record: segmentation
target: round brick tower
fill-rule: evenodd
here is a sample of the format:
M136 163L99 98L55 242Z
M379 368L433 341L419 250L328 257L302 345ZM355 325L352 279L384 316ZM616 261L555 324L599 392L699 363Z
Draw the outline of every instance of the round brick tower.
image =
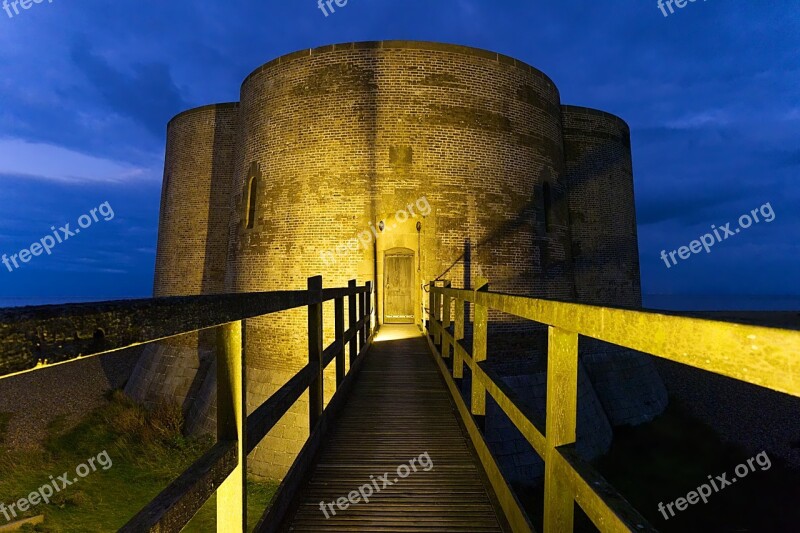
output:
M546 182L555 197L563 196L563 146L560 129L561 107L557 89L547 76L523 63L493 52L433 43L388 41L327 46L286 55L259 68L244 81L241 94L239 151L236 160L228 289L233 292L304 288L307 277L323 273L325 286L343 286L353 276L376 283L377 321L421 321L423 283L436 278L451 279L454 286L469 286L477 275L491 279L493 289L518 294L568 298L574 287L566 268L545 280L543 259L564 264L569 252L566 210L552 207L552 222L545 229L539 193ZM252 410L307 363L304 310L248 321L247 343ZM257 449L252 461L257 470L279 477L287 470L308 433L306 406L300 403L265 441L263 458ZM409 261L408 302L391 301L391 273L383 272L387 256L392 264ZM333 340L329 322L326 342ZM513 320L493 317L504 324Z
M284 55L253 71L241 86L241 103L200 108L180 114L169 124L155 286L155 296L304 289L308 277L322 274L324 287L345 286L352 277L375 286L374 323L421 323L426 317L426 284L433 279L450 280L455 287L473 287L478 276L489 280L492 291L609 305L640 305L640 296L629 135L623 121L604 113L561 105L557 88L547 76L525 63L497 53L454 45L403 40L332 45ZM188 431L210 430L214 423L215 381L211 339L188 337L147 348L126 389L137 399L184 402ZM248 413L258 406L307 363L307 315L304 309L248 320L246 324ZM248 459L252 474L281 479L309 434L306 394L269 434ZM639 358L628 366L611 369L621 376L642 375L625 394L626 405L607 404L613 411L650 414L658 379ZM533 327L528 323L495 313L491 315L491 335ZM615 381L599 396L618 397L627 384L602 371L609 360L598 356L593 375ZM325 345L333 340L333 303L325 307ZM334 389L334 365L325 372L326 403Z
M154 297L184 296L225 292L225 262L228 244L229 211L231 172L235 144L238 103L207 106L186 111L173 118L168 125L164 177L162 192L154 286ZM140 361L126 387L126 392L135 399L149 405L164 401L174 402L183 406L190 430L194 428L194 424L208 417L207 409L213 405L202 390L210 369L214 374L211 353L213 338L207 338L207 331L185 335L146 346Z
M629 126L620 118L602 111L576 106L564 106L562 114L566 162L568 199L573 248L573 266L578 302L591 305L641 308L641 290L630 134ZM667 392L650 356L590 339L581 339L581 359L612 425L637 424L651 419L663 411L667 403Z
M563 106L563 126L567 173L568 197L573 248L573 267L578 301L585 304L623 306L638 308L641 304L639 260L633 182L633 174L629 128L623 120L606 112L575 106Z

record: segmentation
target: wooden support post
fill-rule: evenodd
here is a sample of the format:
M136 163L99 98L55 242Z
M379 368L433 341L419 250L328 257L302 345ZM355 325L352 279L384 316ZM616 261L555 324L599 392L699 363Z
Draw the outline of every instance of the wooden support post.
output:
M348 307L349 323L348 330L354 328L357 322L357 315L356 298L355 290L357 286L357 281L354 279L348 281L348 288L351 292L348 297ZM352 368L358 354L357 335L354 335L351 339L349 344L350 346L350 368Z
M441 294L434 292L433 297L433 306L432 319L434 327L434 343L437 347L441 347L441 331L439 321L441 317ZM433 281L432 290L439 285L437 281Z
M344 298L335 298L335 341L338 347L336 357L336 390L338 390L346 374L345 361L344 326Z
M372 296L373 284L369 280L366 284L367 288L366 299L366 337L367 341L371 337L372 331L371 317L372 305Z
M237 441L237 452L238 464L217 490L217 531L241 533L247 531L246 468L246 378L245 363L243 355L243 320L222 325L217 328L217 437L219 441Z
M476 366L487 359L488 323L488 307L482 299L479 293L488 291L489 286L488 281L482 278L477 278L475 291L476 293L476 302L474 306L474 317L472 357ZM473 371L472 382L471 407L473 416L480 417L478 420L480 426L486 413L486 392L485 388L475 375L477 373Z
M359 306L359 321L366 316L366 294L362 292L358 294ZM359 339L359 353L363 350L366 344L366 324L359 329L358 335Z
M323 375L323 316L322 293L322 276L308 277L308 345L309 363L318 365L316 376L309 386L309 432L313 432L315 426L323 411L324 396L323 391L324 380Z
M463 340L465 326L464 307L465 301L459 298L455 298L455 307L454 344L454 352L453 375L454 379L459 379L463 378L463 358L459 350L459 341Z
M428 285L429 289L428 294L429 305L428 306L428 335L433 337L435 330L434 307L435 298L434 289L435 285L435 281L430 281Z
M578 334L549 326L548 344L546 418L546 427L545 436L547 440L545 463L544 533L555 533L573 530L574 508L574 497L566 481L557 477L555 457L558 452L556 447L576 442L578 365Z
M446 295L442 295L443 306L442 311L442 331L446 330L450 327L451 321L451 306L452 298ZM441 343L442 343L442 347L441 351L442 357L446 359L450 357L450 342L446 335L443 332ZM451 281L445 281L443 285L446 288L451 288Z
M420 313L419 315L420 321L419 325L424 334L426 332L425 309L425 285L423 281L420 286Z

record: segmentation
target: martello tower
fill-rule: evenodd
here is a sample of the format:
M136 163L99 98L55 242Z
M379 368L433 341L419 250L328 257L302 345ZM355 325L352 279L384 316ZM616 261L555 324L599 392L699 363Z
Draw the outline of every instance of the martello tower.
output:
M339 44L288 54L257 68L242 84L240 102L191 109L171 119L168 129L154 296L170 296L305 288L307 277L322 273L325 286L343 286L353 277L374 283L377 323L424 320L424 283L445 278L463 287L479 276L489 279L493 291L595 304L638 307L641 303L629 129L621 119L601 111L562 105L557 88L545 74L518 60L485 50L428 42L385 41ZM190 431L201 431L213 422L214 364L209 342L197 335L148 347L128 385L127 392L143 402L176 401L184 405ZM307 316L301 312L247 321L248 407L252 410L306 364L305 337L297 336ZM612 361L596 346L584 359L593 381L611 382L618 363L639 376L599 399L612 424L650 418L664 407L664 391L648 359L632 353ZM249 463L257 474L282 477L308 434L306 413L300 404L262 444L269 452L256 451ZM499 316L493 318L499 332L516 326ZM357 238L365 232L378 236L368 243ZM332 340L332 323L325 333Z

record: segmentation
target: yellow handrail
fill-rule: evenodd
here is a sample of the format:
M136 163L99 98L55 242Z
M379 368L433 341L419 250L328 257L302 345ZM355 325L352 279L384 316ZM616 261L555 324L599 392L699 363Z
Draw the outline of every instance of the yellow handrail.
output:
M656 531L595 472L578 458L572 447L576 439L578 347L578 336L582 335L795 396L800 396L800 332L650 312L584 305L489 292L485 280L480 280L476 289L456 289L430 284L430 318L428 326L434 345L441 344L441 355L446 358L453 347L453 378L462 378L464 364L472 370L473 415L484 415L485 392L489 393L545 463L545 497L544 530L548 533L572 531L574 502L578 503L601 532ZM489 309L548 325L546 427L544 432L516 406L506 387L481 363L486 357L488 314ZM465 301L474 304L474 329L472 355L462 346ZM505 491L505 481L489 476L494 488ZM455 306L455 327L452 335L449 331L452 301ZM514 531L530 531L529 526L520 521L516 524L512 521Z

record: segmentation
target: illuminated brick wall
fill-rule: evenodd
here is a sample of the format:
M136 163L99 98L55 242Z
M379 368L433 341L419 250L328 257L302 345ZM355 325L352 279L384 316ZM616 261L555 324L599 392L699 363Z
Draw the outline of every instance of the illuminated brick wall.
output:
M563 263L569 251L566 211L560 212L548 235L535 229L541 222L536 195L546 178L556 193L563 190L563 151L560 127L561 109L557 90L549 78L527 65L495 53L449 45L395 41L328 46L284 56L254 71L242 85L239 140L233 191L234 196L229 275L232 292L305 287L307 277L322 272L326 286L343 285L357 273L360 282L382 280L384 250L407 247L416 253L417 274L415 310L420 308L421 283L441 275L460 287L481 274L491 280L494 289L517 294L569 298L573 282L566 271L545 281L543 260ZM305 364L305 312L254 320L248 323L248 354L254 405L273 392ZM306 436L305 405L301 404L289 415L291 419L265 447L286 452L279 467L287 468ZM331 264L321 256L383 220L387 226L377 244L337 255ZM246 229L250 171L255 163L260 171L256 221L252 229ZM431 213L395 226L393 214L425 196ZM465 280L463 255L467 241L471 243L471 271ZM378 315L382 313L382 286L378 283ZM264 455L264 461L276 462L271 452Z

